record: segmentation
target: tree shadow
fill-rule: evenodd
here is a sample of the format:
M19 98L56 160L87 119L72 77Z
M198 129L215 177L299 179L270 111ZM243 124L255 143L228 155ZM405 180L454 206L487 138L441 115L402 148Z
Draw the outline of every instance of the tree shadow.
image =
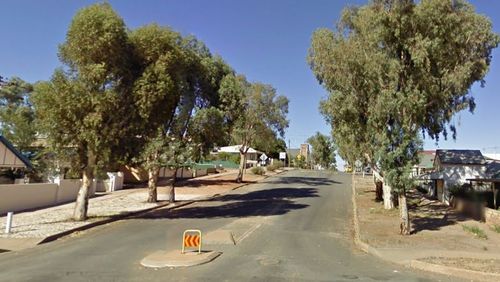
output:
M149 219L173 219L188 218L192 219L199 218L240 218L252 216L259 216L282 215L294 210L301 209L310 206L306 204L295 203L293 199L301 198L318 197L316 188L277 188L273 189L254 191L244 194L225 195L205 201L205 203L221 203L216 205L200 206L181 208L172 210L164 209L159 209L139 216L136 218Z
M413 191L407 194L410 200L408 204L408 209L414 213L416 213L411 217L412 235L425 230L439 230L443 227L456 224L462 221L470 220L471 218L436 200L431 199L423 195L416 191Z
M194 188L206 186L216 185L235 184L237 180L233 179L201 179L197 180L193 179L194 180L186 181L180 181L176 183L176 186L184 188ZM256 181L242 181L241 184L252 184L258 182ZM165 182L165 186L171 182L169 181Z
M309 186L319 186L335 184L342 184L342 182L339 182L328 178L320 177L296 177L289 176L285 177L282 177L274 180L268 181L265 183L278 184L301 184Z

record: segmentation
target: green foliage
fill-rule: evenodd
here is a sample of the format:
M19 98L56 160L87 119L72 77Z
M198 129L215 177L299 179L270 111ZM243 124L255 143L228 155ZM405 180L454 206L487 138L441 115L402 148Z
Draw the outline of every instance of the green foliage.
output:
M251 172L256 175L264 175L265 173L265 169L259 166L256 166L251 168Z
M475 226L465 225L466 224L462 225L463 230L472 234L476 237L480 239L484 239L484 240L488 239L488 237L485 232L481 229L479 227Z
M308 138L307 141L312 147L311 158L314 164L318 164L325 168L331 168L335 169L336 167L335 150L335 146L328 136L326 136L316 131L316 134Z
M74 148L75 153L71 160L78 167L95 166L94 162L100 165L107 163L115 156L112 152L123 147L121 143L124 139L119 137L126 136L133 113L129 110L130 102L129 92L124 91L125 83L129 80L128 53L128 42L126 29L123 22L108 4L96 4L80 10L74 18L68 30L66 40L60 47L60 58L71 69L67 72L60 69L56 70L50 81L38 83L35 87L33 97L39 130L47 135L48 141L54 152L62 156L61 152L67 148ZM96 162L90 159L97 157Z
M3 81L0 85L0 135L4 136L17 147L16 148L23 152L24 152L30 148L31 144L35 139L36 131L34 124L34 111L32 106L30 103L30 95L33 89L32 85L18 78L14 77L9 80Z
M283 167L284 166L283 162L275 160L274 160L272 164L266 166L266 168L267 170L272 172Z
M200 109L194 114L188 129L188 133L193 139L195 143L200 144L200 148L199 152L200 157L207 155L214 146L223 146L228 145L229 137L228 132L224 118L224 114L220 109L213 107ZM225 158L227 161L229 158Z
M224 152L220 152L212 158L215 160L229 161L233 163L238 164L240 163L240 155L238 154Z
M437 140L442 134L446 139L449 131L455 139L456 129L452 121L453 114L467 108L472 111L475 105L469 89L477 81L483 82L490 63L492 49L498 46L499 38L492 30L491 22L485 17L474 12L473 7L464 1L454 1L454 5L448 1L432 0L415 2L393 0L389 1L374 1L365 6L345 9L335 31L320 29L314 33L309 54L309 63L318 80L330 93L329 98L321 103L321 110L332 127L334 139L339 148L339 154L350 162L361 160L379 164L393 189L402 193L412 185L408 172L416 161L416 153L421 147L419 132Z
M229 74L221 82L221 86L219 90L221 105L227 120L232 139L237 144L242 145L240 152L244 156L250 147L256 147L267 143L271 140L275 140L277 135L283 137L284 131L288 126L288 121L286 118L288 111L288 99L284 96L277 95L275 90L272 86L259 83L248 83L244 77L240 76L236 76ZM243 176L243 167L241 166L237 181L241 181Z
M305 158L301 155L297 155L297 157L291 161L294 167L304 169L309 168L309 164L306 162Z

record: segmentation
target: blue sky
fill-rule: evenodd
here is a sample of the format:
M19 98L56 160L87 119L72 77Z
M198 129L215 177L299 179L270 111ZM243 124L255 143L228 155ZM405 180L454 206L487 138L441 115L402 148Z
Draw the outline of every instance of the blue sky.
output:
M132 29L142 25L155 22L162 25L167 25L185 34L192 34L205 42L212 52L220 55L239 73L245 74L250 81L259 81L271 84L290 99L290 126L287 132L286 141L290 140L292 147L296 147L316 131L328 134L330 129L318 111L319 100L327 94L314 78L306 62L306 57L312 32L319 27L333 27L343 7L350 5L363 4L368 1L342 1L320 0L303 1L293 0L254 0L243 1L219 0L108 1L123 18L128 27ZM0 74L7 77L18 76L30 82L49 79L54 69L61 65L57 56L57 45L64 41L66 31L72 17L77 10L96 1L66 1L46 0L42 1L2 0L0 6ZM475 113L463 112L457 115L455 120L458 130L457 140L440 141L438 146L431 140L425 140L426 149L441 148L473 148L494 151L493 146L500 152L500 58L500 49L493 52L493 60L484 89L474 85L472 92L476 98L477 106ZM476 6L478 12L487 15L493 22L494 30L500 33L500 1L476 0L470 2Z

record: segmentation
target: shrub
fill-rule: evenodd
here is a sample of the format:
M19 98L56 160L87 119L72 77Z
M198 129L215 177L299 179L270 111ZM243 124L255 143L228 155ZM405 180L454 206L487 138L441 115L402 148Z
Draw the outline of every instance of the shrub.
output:
M266 166L267 171L273 172L274 171L278 168L279 167L277 167L273 164L269 164L271 165Z
M252 167L251 170L252 173L256 175L263 175L265 174L265 170L261 167L257 166L256 167Z
M282 161L276 160L272 163L278 167L276 168L280 168L284 167L284 163Z

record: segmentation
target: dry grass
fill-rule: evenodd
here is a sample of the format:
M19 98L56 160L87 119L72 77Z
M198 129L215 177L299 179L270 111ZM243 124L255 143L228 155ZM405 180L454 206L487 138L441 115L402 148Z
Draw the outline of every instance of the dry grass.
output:
M476 237L480 239L488 239L488 237L484 231L478 227L476 226L466 225L462 225L464 231L468 232L472 234Z

